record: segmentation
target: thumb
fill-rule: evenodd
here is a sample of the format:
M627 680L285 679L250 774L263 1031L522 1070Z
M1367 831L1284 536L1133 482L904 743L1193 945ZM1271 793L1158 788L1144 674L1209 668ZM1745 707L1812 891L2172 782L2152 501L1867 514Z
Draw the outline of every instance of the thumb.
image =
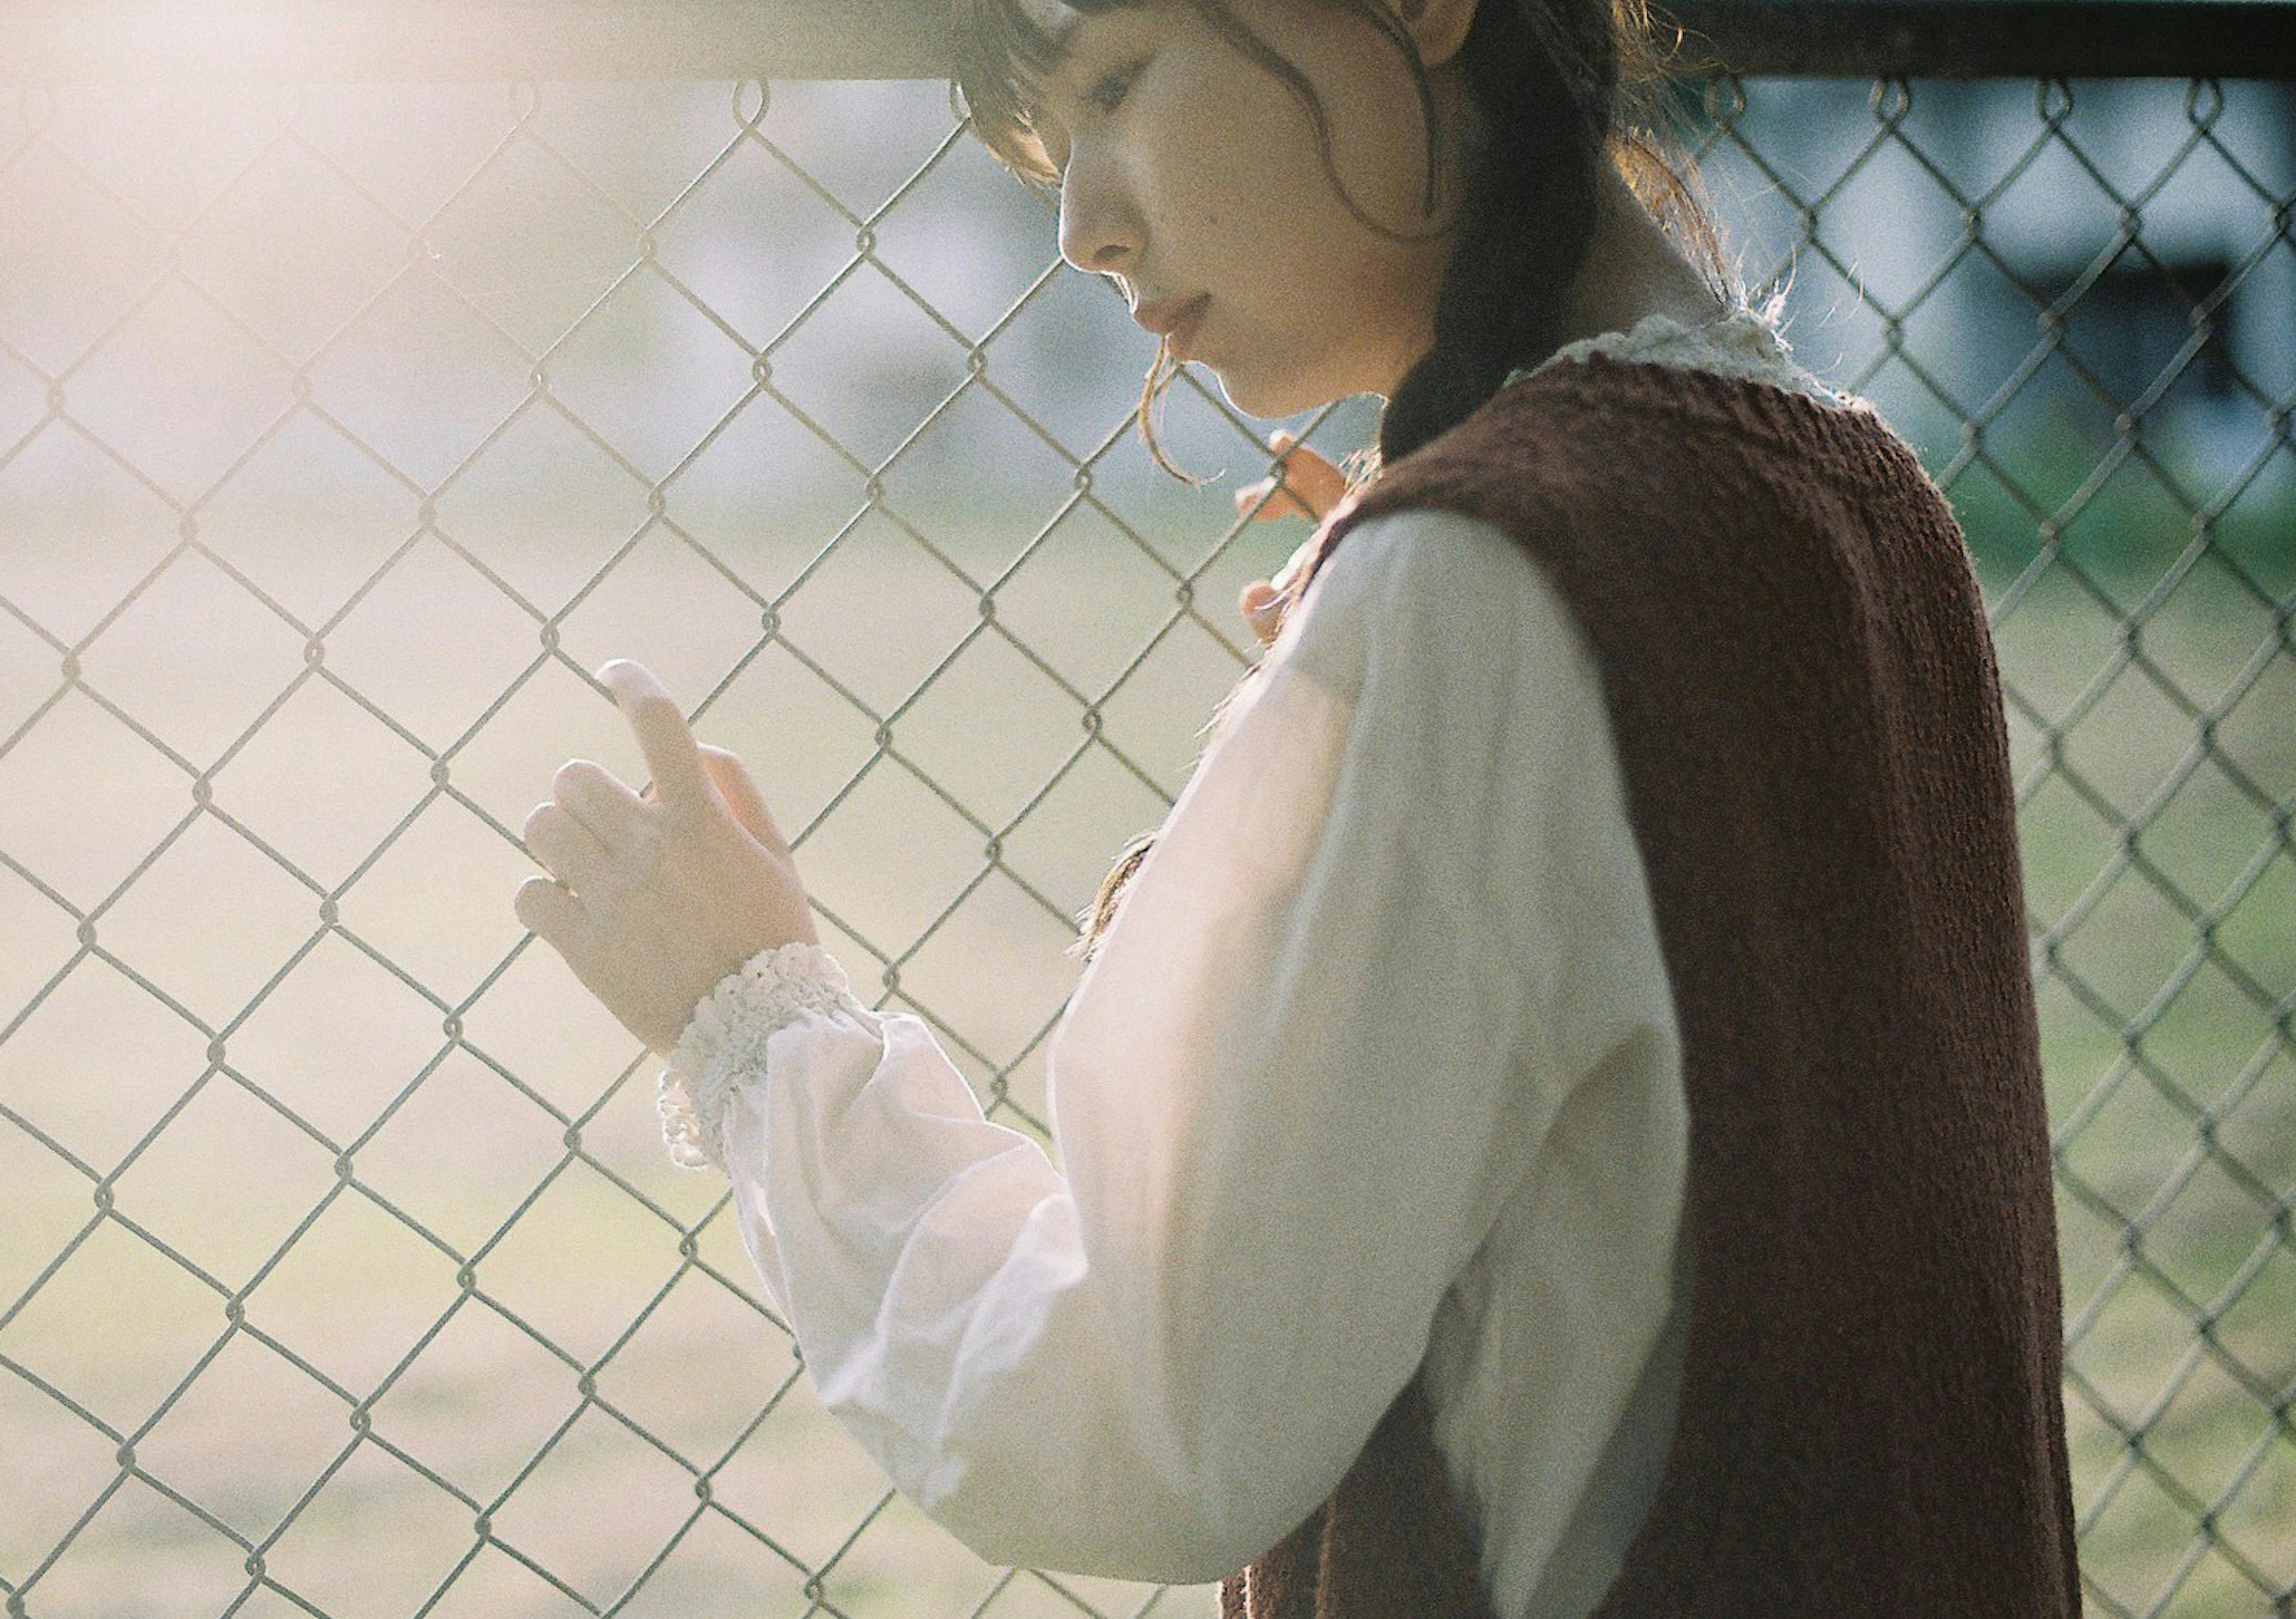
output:
M776 827L762 793L742 760L734 752L704 744L700 750L705 772L739 824L767 849L787 859L791 853L788 845Z
M1271 645L1280 635L1289 606L1289 595L1268 581L1261 580L1246 587L1240 596L1239 607L1253 636L1263 646Z

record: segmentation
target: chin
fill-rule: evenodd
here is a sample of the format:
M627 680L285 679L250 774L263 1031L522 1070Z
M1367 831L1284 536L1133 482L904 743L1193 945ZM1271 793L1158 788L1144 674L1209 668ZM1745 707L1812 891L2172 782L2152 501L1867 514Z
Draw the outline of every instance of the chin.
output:
M1213 367L1224 396L1236 410L1259 419L1276 419L1314 410L1342 396L1339 393L1302 385L1297 379L1275 379Z

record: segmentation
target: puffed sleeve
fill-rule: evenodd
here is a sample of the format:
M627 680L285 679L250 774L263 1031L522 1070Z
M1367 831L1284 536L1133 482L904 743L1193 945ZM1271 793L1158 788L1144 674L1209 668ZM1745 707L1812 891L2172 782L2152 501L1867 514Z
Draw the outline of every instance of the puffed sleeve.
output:
M823 1400L917 1504L991 1560L1179 1583L1219 1578L1267 1549L1329 1494L1424 1352L1442 1294L1482 1240L1567 1093L1580 1056L1550 1038L1560 952L1551 901L1570 880L1573 774L1600 723L1598 686L1576 633L1527 560L1492 530L1446 514L1403 513L1362 525L1337 554L1225 719L1074 995L1049 1053L1054 1126L1065 1172L1029 1138L988 1122L920 1022L859 1007L832 960L807 946L775 953L718 988L676 1056L668 1090L688 1148L727 1169L745 1237L793 1329Z

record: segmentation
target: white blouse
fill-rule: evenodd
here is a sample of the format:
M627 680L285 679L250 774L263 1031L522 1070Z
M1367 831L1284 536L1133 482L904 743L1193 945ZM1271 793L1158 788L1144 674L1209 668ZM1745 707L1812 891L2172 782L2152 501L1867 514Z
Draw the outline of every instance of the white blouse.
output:
M1438 1439L1502 1619L1576 1619L1601 1596L1646 1509L1673 1426L1682 1346L1673 1286L1687 1135L1674 1016L1595 666L1570 613L1524 552L1485 523L1416 509L1363 522L1316 580L1224 721L1074 994L1050 1049L1051 1109L1063 1170L1029 1138L989 1122L920 1021L866 1010L817 947L784 946L726 980L697 1013L663 1081L664 1114L679 1158L727 1170L745 1242L796 1336L823 1401L917 1504L989 1560L1182 1584L1226 1576L1289 1533L1334 1489L1396 1393L1424 1361ZM1747 313L1704 328L1657 320L1572 349L1725 371L1827 397L1761 318Z

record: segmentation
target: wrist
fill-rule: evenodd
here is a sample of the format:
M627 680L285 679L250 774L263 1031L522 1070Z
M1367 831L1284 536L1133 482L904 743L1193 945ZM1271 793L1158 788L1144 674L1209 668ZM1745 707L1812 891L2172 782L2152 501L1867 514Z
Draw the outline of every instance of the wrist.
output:
M760 950L720 980L697 1005L672 1048L658 1084L658 1105L670 1156L684 1168L724 1166L723 1129L732 1094L742 1079L763 1075L767 1043L774 1034L806 1015L862 1012L842 969L831 955L812 940L795 940Z

